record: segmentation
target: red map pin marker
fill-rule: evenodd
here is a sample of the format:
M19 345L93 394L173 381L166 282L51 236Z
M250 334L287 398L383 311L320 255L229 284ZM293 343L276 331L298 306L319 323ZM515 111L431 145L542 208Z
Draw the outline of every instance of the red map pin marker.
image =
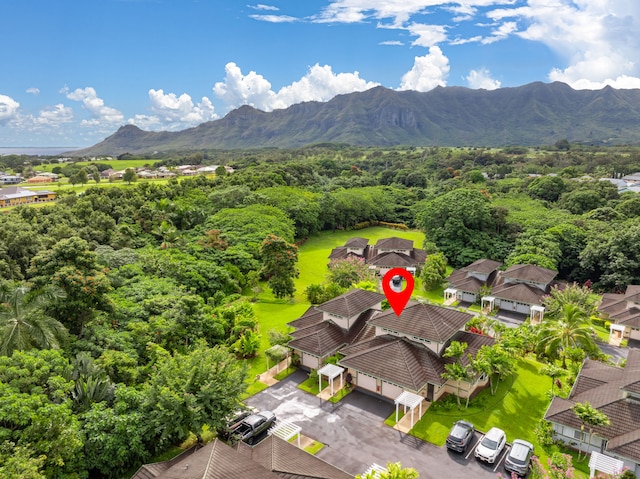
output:
M385 295L396 315L399 317L410 298L414 288L414 279L412 274L408 271L402 268L393 268L386 273L383 278L382 283L383 290ZM402 285L401 279L398 282L398 276L405 279L406 284L404 290L398 290ZM397 283L397 286L393 283Z

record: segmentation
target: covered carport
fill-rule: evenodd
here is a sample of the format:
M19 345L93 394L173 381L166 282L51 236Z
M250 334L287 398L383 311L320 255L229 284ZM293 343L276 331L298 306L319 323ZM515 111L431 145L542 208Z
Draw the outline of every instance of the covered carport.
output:
M343 378L342 374L346 368L333 364L327 364L318 370L319 391L323 390L321 384L322 380L322 376L327 376L330 386L331 397L334 393L334 380L336 377L340 377L340 390L343 386Z
M424 399L422 396L412 393L408 391L403 391L394 401L396 408L396 412L395 419L397 424L398 420L399 406L402 405L404 409L404 414L408 413L407 412L407 408L409 408L411 412L411 429L414 425L414 411L416 407L419 407L419 419L422 415L422 403Z

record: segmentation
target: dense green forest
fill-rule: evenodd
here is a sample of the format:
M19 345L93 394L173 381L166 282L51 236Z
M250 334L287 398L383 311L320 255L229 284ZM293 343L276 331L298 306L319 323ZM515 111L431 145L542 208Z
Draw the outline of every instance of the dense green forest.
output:
M322 230L355 229L386 223L420 229L426 234L425 248L431 253L440 252L454 268L484 257L510 264L531 263L558 270L560 279L591 285L596 292L621 291L629 284L640 283L640 195L620 192L611 182L598 180L640 171L640 150L632 148L580 148L560 142L548 149L418 148L368 149L326 144L295 150L208 151L161 158L161 164L227 164L237 172L212 178L198 177L173 179L164 185L146 183L89 189L80 195L62 195L56 203L39 208L19 207L0 216L0 478L120 478L126 471L189 437L217 427L235 409L246 388L246 369L238 358L251 357L257 349L252 291L260 281L281 299L295 293L296 244ZM0 169L26 170L40 163L21 157L2 157Z

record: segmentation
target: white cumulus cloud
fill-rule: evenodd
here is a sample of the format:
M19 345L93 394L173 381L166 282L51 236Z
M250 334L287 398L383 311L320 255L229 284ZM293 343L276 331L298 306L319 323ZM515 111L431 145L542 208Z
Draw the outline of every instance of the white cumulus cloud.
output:
M26 92L32 94L36 96L39 95L40 91L39 89L35 87L31 87L26 90Z
M259 15L257 14L249 15L249 17L255 20L268 22L269 23L291 23L299 20L295 17L284 15L267 15L263 14Z
M500 88L501 82L492 78L489 70L485 68L482 68L478 70L471 70L469 74L465 79L466 79L469 87L473 89L479 89L492 90Z
M122 123L124 119L124 115L119 110L105 105L104 100L98 97L95 89L91 87L82 88L84 89L79 88L71 92L66 93L67 98L76 101L82 102L84 108L88 111L91 116L90 120L83 120L82 125L89 126L105 125L105 126Z
M0 94L0 125L3 125L16 118L20 104L12 98L6 95Z
M446 86L446 80L448 76L450 68L448 59L439 47L434 46L429 49L428 55L415 57L412 69L403 75L399 90L412 90L424 92L429 91L438 86Z
M144 129L156 129L160 128L170 130L177 130L195 126L202 123L216 119L217 115L214 110L214 106L209 98L203 96L199 103L195 104L189 94L184 93L179 96L174 93L166 93L161 89L150 89L148 94L151 104L152 115L137 114L128 119L128 123L136 125Z
M548 75L551 81L563 81L575 88L601 88L607 84L617 88L637 88L640 83L640 37L637 33L640 29L640 3L635 0L617 0L613 2L605 0L582 0L570 2L559 0L529 0L527 6L511 9L496 9L488 14L494 21L512 17L528 25L517 34L528 40L544 43L566 62L566 66L553 68Z
M74 118L72 108L66 106L62 104L58 104L53 107L41 110L38 116L33 119L35 124L41 126L50 126L56 128L62 124L71 122Z
M273 91L271 83L261 75L252 70L245 75L235 63L228 63L225 68L226 74L224 81L216 83L213 89L216 95L226 103L231 109L246 104L265 111L284 108L305 101L327 101L339 94L343 94L366 90L378 86L378 83L366 81L360 77L358 72L348 73L334 73L329 65L321 66L317 64L310 68L305 76L289 85L283 87L277 92Z

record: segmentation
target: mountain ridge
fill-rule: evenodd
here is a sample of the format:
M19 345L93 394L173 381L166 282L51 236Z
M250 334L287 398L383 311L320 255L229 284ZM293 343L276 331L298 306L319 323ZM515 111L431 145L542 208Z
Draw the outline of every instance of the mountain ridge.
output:
M398 91L377 87L361 92L339 95L326 102L305 102L269 112L245 105L231 111L222 118L180 131L145 131L133 125L124 125L103 141L91 147L73 152L77 155L110 155L150 153L157 151L274 147L289 148L318 143L343 143L364 146L506 146L511 145L534 146L551 144L560 139L595 144L640 144L640 89L618 90L608 86L600 90L575 90L563 83L534 82L527 85L490 90L475 90L463 87L438 87L428 92Z

